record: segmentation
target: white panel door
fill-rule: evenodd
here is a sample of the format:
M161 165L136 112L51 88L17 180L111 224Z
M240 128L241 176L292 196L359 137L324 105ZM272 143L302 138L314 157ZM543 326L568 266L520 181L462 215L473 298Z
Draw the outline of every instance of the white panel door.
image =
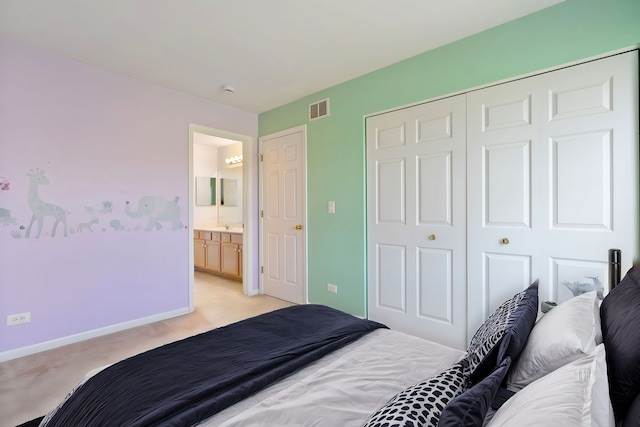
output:
M465 144L465 96L457 96L367 118L366 126L367 150L368 317L400 330L457 348L464 348L466 344L466 227L465 204L466 155Z
M540 298L556 301L562 301L572 297L571 286L584 283L591 285L600 283L604 294L610 289L608 270L608 248L621 249L623 275L638 258L638 179L638 132L638 52L635 51L561 70L540 77L542 89L546 95L545 103L547 107L542 125L541 136L545 159L541 172L545 189L541 202L544 224L540 250L542 261L540 279L545 285Z
M264 293L278 298L300 304L306 303L306 224L305 127L300 127L266 136L260 138L260 150L262 154L261 171L261 244L262 288Z
M608 291L608 249L622 249L623 272L631 266L638 253L638 76L637 52L632 52L473 92L468 94L468 272L469 328L472 333L498 304L536 279L540 280L540 300L562 301L572 296L572 288L578 286L602 287L603 293Z
M544 102L532 88L530 78L469 93L467 97L468 138L467 143L468 175L467 189L468 215L468 263L469 335L473 334L479 325L500 303L526 287L535 279L534 274L539 268L539 250L536 233L540 226L541 217L534 212L534 205L538 204L540 189L540 146L536 138L536 119L532 107Z

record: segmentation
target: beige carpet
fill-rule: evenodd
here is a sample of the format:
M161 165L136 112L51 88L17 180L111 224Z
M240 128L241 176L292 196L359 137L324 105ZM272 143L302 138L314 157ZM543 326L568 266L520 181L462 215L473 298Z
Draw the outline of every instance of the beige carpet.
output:
M0 363L0 427L12 427L45 414L59 403L73 387L90 370L122 359L151 348L256 315L292 305L288 302L262 295L249 297L243 295L241 283L205 273L195 272L195 311L189 314L70 345L18 359Z

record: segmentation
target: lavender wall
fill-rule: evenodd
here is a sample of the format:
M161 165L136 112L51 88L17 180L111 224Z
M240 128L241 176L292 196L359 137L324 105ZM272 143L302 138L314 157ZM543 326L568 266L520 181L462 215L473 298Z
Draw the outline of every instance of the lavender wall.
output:
M189 181L188 124L192 123L257 137L257 115L221 105L0 39L0 219L0 360L24 348L33 349L63 341L69 337L153 317L165 317L187 311L189 304L189 221L188 190ZM155 202L156 209L137 219L126 213L127 202L133 211L139 200L144 197ZM31 312L31 323L6 327L7 314ZM43 215L42 234L38 237L37 220L26 237L33 214ZM54 232L56 217L61 220Z

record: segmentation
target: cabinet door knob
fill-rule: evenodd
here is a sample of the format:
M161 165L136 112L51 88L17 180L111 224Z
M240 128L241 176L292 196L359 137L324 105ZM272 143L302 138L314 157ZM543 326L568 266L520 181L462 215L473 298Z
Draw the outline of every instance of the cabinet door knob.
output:
M302 226L303 225L299 224L295 226L295 229L298 230L302 230Z
M510 241L509 239L505 237L506 238L502 238L500 241L501 244L507 245L511 242Z
M434 234L432 234L428 236L429 240L436 240L437 236Z

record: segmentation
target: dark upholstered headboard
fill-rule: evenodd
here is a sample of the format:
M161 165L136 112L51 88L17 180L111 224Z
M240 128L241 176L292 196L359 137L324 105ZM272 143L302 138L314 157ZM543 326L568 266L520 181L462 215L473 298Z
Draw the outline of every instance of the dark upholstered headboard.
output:
M625 420L623 427L640 426L640 364L640 267L633 267L627 273L620 283L605 298L600 308L603 339L605 346L611 399L616 421Z

